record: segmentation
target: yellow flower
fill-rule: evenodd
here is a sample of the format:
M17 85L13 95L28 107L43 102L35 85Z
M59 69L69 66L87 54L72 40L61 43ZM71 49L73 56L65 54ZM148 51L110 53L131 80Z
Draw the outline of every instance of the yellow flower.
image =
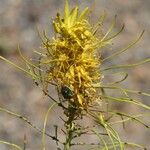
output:
M44 43L44 47L47 51L47 57L41 61L41 65L45 65L48 69L46 75L46 79L54 82L58 85L65 85L69 87L73 92L73 97L71 101L75 106L76 108L80 108L87 109L89 105L96 101L97 97L96 90L93 86L93 84L100 83L101 79L100 66L100 56L96 51L110 42L104 42L104 37L98 37L94 34L96 29L92 27L87 19L87 15L90 9L86 8L79 14L79 9L80 8L76 7L69 11L68 0L66 0L65 5L64 12L64 16L61 16L58 12L56 17L53 21L53 25L56 36L50 41L47 37Z

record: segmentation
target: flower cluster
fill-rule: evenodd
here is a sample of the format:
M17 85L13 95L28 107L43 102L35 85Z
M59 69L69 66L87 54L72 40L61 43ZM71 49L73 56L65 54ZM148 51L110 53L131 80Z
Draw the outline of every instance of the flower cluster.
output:
M41 60L41 65L45 66L48 68L46 72L46 81L52 81L61 87L66 85L73 93L72 97L70 100L76 108L82 108L86 109L90 105L98 98L96 89L92 85L96 83L100 83L101 79L100 66L101 62L100 58L100 54L97 50L102 47L106 44L103 37L96 37L96 28L91 26L87 18L87 13L88 15L90 9L86 8L81 12L79 14L79 9L80 8L76 7L69 11L68 1L66 0L64 11L64 16L61 16L59 12L53 22L54 31L56 35L51 41L46 36L46 40L43 43L44 49L47 49L46 56Z

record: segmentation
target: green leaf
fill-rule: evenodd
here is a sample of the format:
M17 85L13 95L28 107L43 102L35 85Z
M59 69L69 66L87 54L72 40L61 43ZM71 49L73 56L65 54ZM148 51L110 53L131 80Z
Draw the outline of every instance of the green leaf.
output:
M130 48L134 46L142 37L145 31L143 30L141 34L133 41L129 44L127 45L128 46L120 50L115 52L111 55L103 59L102 62L107 61L105 60L111 59L116 56L126 51Z
M24 150L19 146L17 145L6 141L0 140L0 143L10 146L16 149L17 150Z

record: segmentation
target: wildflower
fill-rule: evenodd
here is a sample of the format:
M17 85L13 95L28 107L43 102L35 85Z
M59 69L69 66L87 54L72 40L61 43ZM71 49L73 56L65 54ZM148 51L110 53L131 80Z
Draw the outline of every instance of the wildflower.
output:
M72 101L75 107L85 109L91 104L96 101L97 97L96 90L92 85L96 83L100 83L101 79L100 66L100 58L97 50L106 44L109 44L103 41L103 37L97 37L94 32L95 28L92 27L87 19L87 15L90 9L86 8L79 14L79 9L80 8L76 7L69 11L68 1L66 0L64 11L64 16L61 16L59 12L53 22L54 31L57 36L51 40L46 36L46 41L43 42L43 47L47 50L46 55L41 61L41 65L49 68L46 74L45 81L52 81L61 86L66 86L70 88L73 92Z
M111 109L106 109L100 110L98 105L93 104L99 104L100 97L102 98L113 101L125 102L129 104L133 104L150 110L148 106L141 103L130 97L129 93L139 94L149 96L150 94L138 91L125 89L117 85L126 79L127 74L120 80L110 83L107 85L101 85L101 81L103 76L101 71L101 63L118 55L124 52L137 43L143 35L144 30L136 40L132 42L126 47L101 60L100 54L101 48L111 43L111 40L119 34L123 30L124 25L121 30L110 37L107 37L113 28L114 26L114 22L105 34L96 35L99 26L101 30L101 20L95 27L91 26L87 18L89 10L88 7L79 13L79 8L76 7L69 11L68 0L65 1L64 16L61 16L58 12L56 17L53 21L53 27L56 36L51 41L47 36L45 32L44 34L45 40L42 38L43 47L46 51L45 54L36 52L41 55L38 66L34 64L27 59L19 52L20 56L26 64L29 70L24 69L3 57L0 56L1 59L12 65L16 68L31 76L36 81L34 82L38 85L37 79L43 84L42 91L55 102L48 110L45 117L43 130L41 130L34 125L24 117L8 110L0 108L0 111L3 111L11 115L18 117L27 123L43 135L42 138L43 149L45 149L45 136L47 135L56 141L57 149L60 149L58 144L63 144L65 150L70 150L72 146L77 144L72 141L76 138L84 134L89 136L92 131L100 140L100 144L98 148L105 149L114 149L119 148L123 150L126 145L146 149L145 147L137 144L125 142L120 138L117 132L111 125L118 123L125 123L126 121L133 120L143 125L147 128L150 128L143 121L139 119L144 114L136 115L132 115L119 111ZM63 120L65 129L60 128L66 136L66 139L63 143L57 136L57 125L55 128L56 135L52 136L46 133L46 124L49 112L56 103L64 109L64 113L67 117L61 119ZM60 96L60 103L53 98L47 93L48 87L51 84L55 84L61 93L65 101L61 101ZM82 110L88 110L88 117L92 118L95 122L97 126L82 126L77 120L81 116L82 121L84 121ZM134 67L150 61L149 58L145 60L135 64L111 66L103 70L104 71L112 69ZM105 91L106 89L110 89L121 95L121 97L117 97L109 96ZM80 142L79 144L89 146L97 145L97 143L84 143ZM98 127L104 129L106 133L99 133ZM121 120L114 121L112 117L121 117ZM103 134L108 136L107 142L103 139ZM1 143L11 145L8 142L2 141ZM98 88L101 88L101 93L98 93ZM91 106L95 106L90 110ZM66 107L66 101L68 102Z

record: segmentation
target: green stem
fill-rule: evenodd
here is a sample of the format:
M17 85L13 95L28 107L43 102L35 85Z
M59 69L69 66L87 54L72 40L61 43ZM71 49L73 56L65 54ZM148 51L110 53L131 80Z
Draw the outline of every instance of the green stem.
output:
M66 141L64 145L64 150L70 150L72 138L73 138L73 132L72 127L73 121L71 121L67 123L67 130Z
M75 111L77 111L73 108L69 108L69 112L68 119L66 123L66 132L67 130L66 135L66 140L64 144L64 150L70 150L71 149L71 145L73 137L74 130L75 128L74 124L75 116Z

